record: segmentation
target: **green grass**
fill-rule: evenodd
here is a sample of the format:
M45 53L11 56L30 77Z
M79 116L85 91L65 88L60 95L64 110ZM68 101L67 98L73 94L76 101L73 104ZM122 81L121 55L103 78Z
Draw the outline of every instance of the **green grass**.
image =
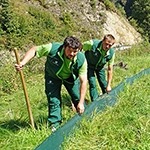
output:
M132 86L127 86L123 92L118 96L118 100L116 105L99 114L93 113L93 118L91 121L84 118L82 122L70 138L66 139L63 145L63 150L76 149L80 149L84 150L91 149L123 149L131 149L144 150L150 148L150 135L150 112L149 108L150 102L150 94L148 90L150 85L149 80L150 76L148 75L136 80ZM27 109L23 92L19 76L14 70L14 61L10 61L8 65L2 66L0 68L1 73L0 82L1 85L0 90L1 90L0 94L1 98L0 107L1 112L0 117L0 149L5 150L29 150L33 149L43 141L47 137L52 133L47 126L47 102L44 90L44 76L42 70L43 64L39 66L41 60L36 60L28 64L24 69L25 79L34 119L37 128L35 131L30 127ZM115 63L119 63L121 61L128 64L128 70L126 70L117 66L114 69L114 76L112 86L115 87L126 78L131 76L139 72L145 68L149 68L150 57L149 50L149 45L140 45L127 51L117 51ZM75 114L71 109L70 98L63 86L62 94L63 106L62 112L63 120L63 124L67 122ZM88 91L86 97L89 98Z
M85 118L80 125L78 129L76 129L74 133L63 143L63 150L76 150L80 149L85 150L104 150L108 149L115 150L130 149L143 150L150 149L150 92L149 90L150 86L150 82L149 82L150 75L148 75L143 77L137 81L131 86L128 85L123 92L119 94L117 104L111 108L107 108L106 112L100 113L94 113L92 119Z

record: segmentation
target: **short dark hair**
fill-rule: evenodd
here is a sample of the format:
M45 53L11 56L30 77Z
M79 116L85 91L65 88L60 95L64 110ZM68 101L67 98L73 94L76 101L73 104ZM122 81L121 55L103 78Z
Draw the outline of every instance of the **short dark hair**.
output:
M68 46L74 49L78 49L81 50L82 49L82 45L80 41L78 40L80 39L76 39L78 38L71 36L67 36L69 37L66 37L63 44L64 48L66 48Z

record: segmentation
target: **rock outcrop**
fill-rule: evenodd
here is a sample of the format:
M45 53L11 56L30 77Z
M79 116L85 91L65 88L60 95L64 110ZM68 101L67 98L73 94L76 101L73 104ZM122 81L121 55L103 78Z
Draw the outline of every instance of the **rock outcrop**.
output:
M110 33L114 35L116 39L116 44L123 45L133 45L142 41L141 35L132 27L126 18L121 17L115 13L113 12L107 11L105 12L107 17L106 17L107 19L105 23L104 24L103 33L105 34Z

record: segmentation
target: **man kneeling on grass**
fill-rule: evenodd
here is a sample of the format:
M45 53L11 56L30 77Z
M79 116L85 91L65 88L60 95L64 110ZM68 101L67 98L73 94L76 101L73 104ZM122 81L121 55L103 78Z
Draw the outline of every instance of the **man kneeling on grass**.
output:
M30 49L25 55L23 59L20 63L21 64L15 64L15 66L18 71L22 69L25 64L32 58L36 56L39 58L46 55L47 59L45 65L45 92L47 96L48 104L48 121L49 121L52 128L52 131L55 131L60 125L62 119L61 116L61 88L62 84L64 85L71 97L73 103L78 113L81 114L84 112L84 100L86 92L87 80L87 62L84 55L80 50L82 49L82 44L76 37L70 36L66 38L65 39L63 43L55 43L57 42L47 44L45 45L35 46Z

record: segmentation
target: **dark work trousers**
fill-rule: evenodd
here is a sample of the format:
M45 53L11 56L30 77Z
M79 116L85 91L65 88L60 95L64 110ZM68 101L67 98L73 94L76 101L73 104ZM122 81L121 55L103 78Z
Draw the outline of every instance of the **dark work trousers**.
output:
M99 84L99 85L101 88L103 94L106 93L106 89L107 85L106 77L104 68L102 69L96 69L88 68L88 75L89 89L91 100L92 101L96 100L98 98L99 94L97 87L96 80L96 76Z
M79 100L80 96L79 91L79 79L75 80L73 83L69 83L61 80L59 79L55 79L51 77L46 77L45 80L45 92L47 96L48 104L48 121L55 126L54 124L56 124L60 123L62 119L61 116L61 87L63 83L68 92L71 97L71 99L75 107L77 107Z

